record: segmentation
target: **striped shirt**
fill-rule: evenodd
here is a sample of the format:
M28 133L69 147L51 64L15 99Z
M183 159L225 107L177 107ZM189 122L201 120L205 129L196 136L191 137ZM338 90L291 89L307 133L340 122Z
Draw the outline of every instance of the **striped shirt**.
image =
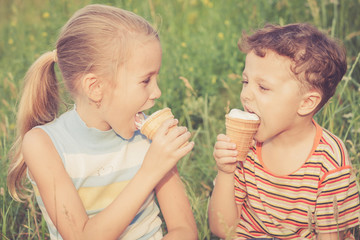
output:
M88 128L78 115L75 109L63 114L59 118L48 124L38 127L45 131L50 137L63 162L65 168L78 192L89 217L94 216L105 208L116 198L138 171L142 163L150 144L148 139L147 139L137 131L131 139L126 140L117 135L113 130L103 131L93 128ZM159 209L154 200L154 193L151 193L146 200L131 223L118 239L162 239L162 234L161 226L162 222L158 215ZM36 184L33 180L32 183L37 201L48 226L51 239L62 239L56 228L48 215L43 202L37 188ZM123 217L119 215L119 219Z
M306 161L300 168L293 173L285 176L277 176L271 173L265 168L261 158L261 144L259 143L252 147L243 166L238 165L235 175L235 199L238 204L242 204L241 213L236 230L237 239L245 239L255 237L277 237L283 239L310 239L318 233L327 233L341 231L359 225L360 214L359 191L353 171L343 142L335 136L314 122L316 126L316 136L310 157Z

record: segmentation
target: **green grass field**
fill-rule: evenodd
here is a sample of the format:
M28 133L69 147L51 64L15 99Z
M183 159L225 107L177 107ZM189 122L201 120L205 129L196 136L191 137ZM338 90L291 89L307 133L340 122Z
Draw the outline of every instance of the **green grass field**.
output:
M342 41L347 48L348 58L348 71L333 98L315 118L317 122L337 135L345 142L359 181L360 157L360 19L358 13L360 6L360 0L309 0L305 1L285 0L260 0L256 1L238 0L117 0L100 1L80 0L71 1L67 0L0 0L0 165L0 239L49 239L46 226L35 203L17 203L10 198L6 185L6 174L9 161L7 156L15 135L15 116L24 74L33 61L42 53L53 49L59 30L76 9L90 3L103 3L120 7L134 12L144 17L159 29L163 48L163 60L160 78L161 97L153 110L166 106L171 107L175 116L191 130L196 145L192 153L178 163L178 167L187 189L199 230L199 239L218 239L210 233L207 220L207 207L216 171L215 163L212 157L213 146L217 134L224 132L224 115L229 108L240 108L241 74L244 63L244 56L237 48L237 42L242 32L261 27L267 22L281 24L300 22L309 22ZM356 237L360 239L358 230L354 230Z

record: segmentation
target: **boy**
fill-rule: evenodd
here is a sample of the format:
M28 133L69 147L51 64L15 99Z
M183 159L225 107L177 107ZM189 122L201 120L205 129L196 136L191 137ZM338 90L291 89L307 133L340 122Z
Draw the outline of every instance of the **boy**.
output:
M278 239L344 239L344 230L358 225L360 216L359 193L345 146L340 139L321 127L312 118L333 95L347 68L345 51L334 41L309 24L293 24L285 26L267 25L250 36L244 35L238 44L241 51L247 53L243 78L243 88L241 94L241 99L244 110L258 115L261 120L259 129L255 136L256 144L251 148L245 161L237 163L235 146L225 134L218 135L214 148L214 156L218 169L215 185L209 207L209 221L212 232L223 238L249 239L253 238Z

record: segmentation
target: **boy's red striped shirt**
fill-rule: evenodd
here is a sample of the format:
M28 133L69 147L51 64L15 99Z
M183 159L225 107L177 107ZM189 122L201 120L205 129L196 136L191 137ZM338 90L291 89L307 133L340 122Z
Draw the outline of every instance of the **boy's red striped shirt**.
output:
M277 237L283 239L311 239L317 233L324 233L342 231L360 224L360 211L359 192L346 149L342 141L330 132L322 128L314 121L317 131L312 153L303 166L293 173L286 176L277 176L272 174L263 166L261 158L261 145L258 144L251 149L243 166L239 165L235 173L235 199L238 204L243 204L236 232L239 240L254 237Z

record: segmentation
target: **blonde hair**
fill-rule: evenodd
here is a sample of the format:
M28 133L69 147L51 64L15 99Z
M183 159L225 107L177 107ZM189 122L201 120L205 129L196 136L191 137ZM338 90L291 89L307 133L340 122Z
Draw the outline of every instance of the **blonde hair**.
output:
M16 200L20 201L29 197L30 190L26 187L25 177L27 168L21 152L22 139L27 132L36 126L45 124L55 119L58 113L60 99L54 65L56 61L60 70L65 86L72 96L76 96L79 92L79 80L84 74L92 72L100 76L111 76L114 81L119 66L125 62L130 53L134 41L145 41L151 39L159 39L157 31L143 18L131 12L114 7L95 4L84 7L77 11L62 28L56 46L56 51L48 52L39 57L32 65L25 76L23 91L18 110L17 123L17 138L11 150L11 160L8 172L7 183L10 194Z

